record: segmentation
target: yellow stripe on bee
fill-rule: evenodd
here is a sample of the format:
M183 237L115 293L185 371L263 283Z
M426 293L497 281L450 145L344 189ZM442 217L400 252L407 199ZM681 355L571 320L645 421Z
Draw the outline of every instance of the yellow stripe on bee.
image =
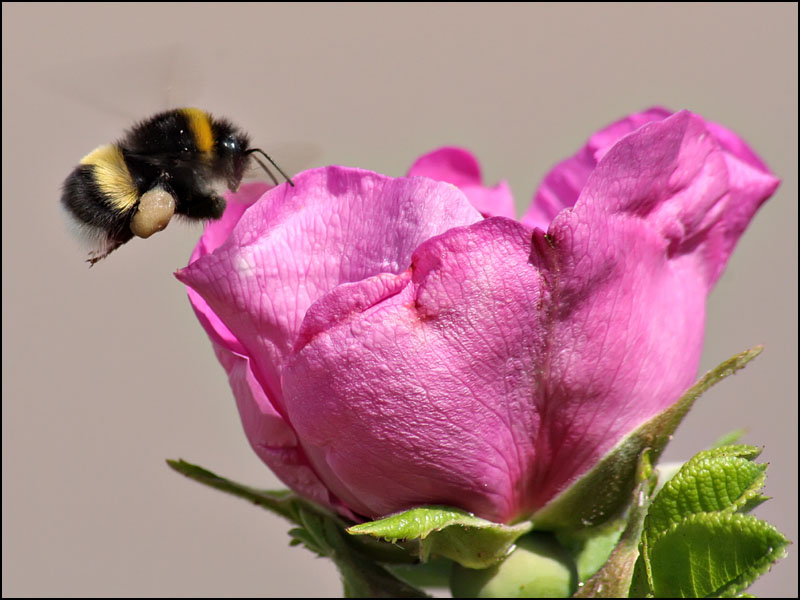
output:
M80 160L80 165L88 165L93 167L93 177L98 186L113 207L121 211L125 211L134 207L138 200L138 192L124 159L122 152L117 146L111 145L99 147Z
M204 153L210 153L214 145L214 141L209 114L197 108L182 108L180 112L186 116L195 139L196 144L199 150Z

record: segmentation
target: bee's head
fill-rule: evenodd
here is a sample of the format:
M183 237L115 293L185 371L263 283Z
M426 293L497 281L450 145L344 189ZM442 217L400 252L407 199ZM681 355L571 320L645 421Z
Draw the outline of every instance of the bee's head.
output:
M270 162L287 181L293 187L293 182L267 154L259 148L250 148L250 142L247 135L227 121L220 120L215 122L216 141L215 146L215 157L213 169L215 174L225 178L229 189L235 191L238 187L248 166L252 153L259 153ZM279 183L268 167L256 156L251 157L262 167L276 185Z
M230 190L236 191L244 175L248 163L249 141L247 135L233 128L217 139L215 163L215 172L224 177Z

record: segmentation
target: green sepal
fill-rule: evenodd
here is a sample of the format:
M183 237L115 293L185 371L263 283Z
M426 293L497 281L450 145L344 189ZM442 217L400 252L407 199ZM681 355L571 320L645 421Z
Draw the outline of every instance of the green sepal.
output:
M455 563L447 559L439 557L431 559L426 563L385 565L390 572L397 577L416 587L424 589L431 588L447 588L449 585L451 569Z
M291 546L302 545L319 555L333 560L341 574L346 597L429 597L425 593L389 572L383 563L413 563L417 560L401 547L370 538L355 538L345 534L346 523L337 515L288 491L266 491L243 485L219 476L210 471L182 460L167 460L168 465L175 470L193 480L252 502L298 525L290 530Z
M596 527L576 530L571 532L563 531L557 533L557 540L572 553L576 564L578 580L584 582L597 572L606 562L619 541L627 523L627 519L618 519Z
M505 558L517 539L532 529L530 521L514 525L499 524L482 519L462 510L439 506L426 506L394 514L379 520L352 526L347 529L348 533L355 535L365 535L391 542L418 540L418 557L425 563L430 557L439 556L453 560L463 566L474 569L488 568Z
M453 564L450 582L451 595L455 598L567 598L576 590L578 582L577 572L573 558L569 551L561 545L552 533L534 531L518 539L514 551L498 564L484 569L470 569L457 564Z
M576 598L598 597L603 598L617 598L626 597L630 588L639 551L639 542L643 529L645 520L657 480L657 476L652 466L649 449L645 449L640 456L636 468L636 485L632 494L633 499L628 514L626 526L616 545L604 565L587 580L581 582L578 590L572 595Z
M649 448L652 461L655 465L670 437L699 396L716 383L740 369L761 352L763 348L759 346L734 356L710 371L693 386L675 403L637 428L625 438L588 472L532 517L537 529L558 530L565 529L570 530L598 525L619 515L627 505L636 481L635 477L637 460L645 448Z
M261 490L240 484L219 476L203 468L185 461L183 459L173 460L167 459L167 464L178 473L205 485L247 500L285 518L293 521L293 505L298 499L288 490L271 491L267 490Z
M788 540L771 525L752 516L734 512L690 514L655 538L647 541L647 589L643 595L659 598L690 597L734 597L741 593L785 554Z
M299 505L298 515L302 525L302 535L298 536L295 529L294 539L298 539L310 549L320 555L332 559L341 573L344 586L344 596L350 598L403 597L420 598L429 597L424 592L391 574L384 566L366 558L353 545L340 524L319 512Z

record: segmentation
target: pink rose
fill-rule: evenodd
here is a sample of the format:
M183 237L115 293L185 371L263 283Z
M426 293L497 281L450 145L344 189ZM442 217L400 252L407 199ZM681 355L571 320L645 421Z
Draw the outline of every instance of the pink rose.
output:
M256 452L292 490L348 516L372 518L423 504L453 505L494 521L507 522L533 515L590 469L633 429L672 403L695 379L702 345L706 296L723 270L732 249L757 209L775 190L779 182L736 135L691 113L655 109L626 118L594 135L578 154L553 168L520 223L514 220L508 187L484 188L476 159L462 149L444 148L416 161L408 178L393 178L366 171L336 166L303 172L294 178L295 187L249 186L232 199L223 218L207 228L187 267L178 273L229 377L247 437Z

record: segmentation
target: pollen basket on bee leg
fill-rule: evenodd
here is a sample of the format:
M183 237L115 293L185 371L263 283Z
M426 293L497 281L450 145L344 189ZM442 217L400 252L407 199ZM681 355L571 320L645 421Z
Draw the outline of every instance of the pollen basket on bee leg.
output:
M174 196L158 185L142 195L136 211L131 220L130 227L132 233L141 238L146 238L166 228L174 214L176 209L176 201Z

